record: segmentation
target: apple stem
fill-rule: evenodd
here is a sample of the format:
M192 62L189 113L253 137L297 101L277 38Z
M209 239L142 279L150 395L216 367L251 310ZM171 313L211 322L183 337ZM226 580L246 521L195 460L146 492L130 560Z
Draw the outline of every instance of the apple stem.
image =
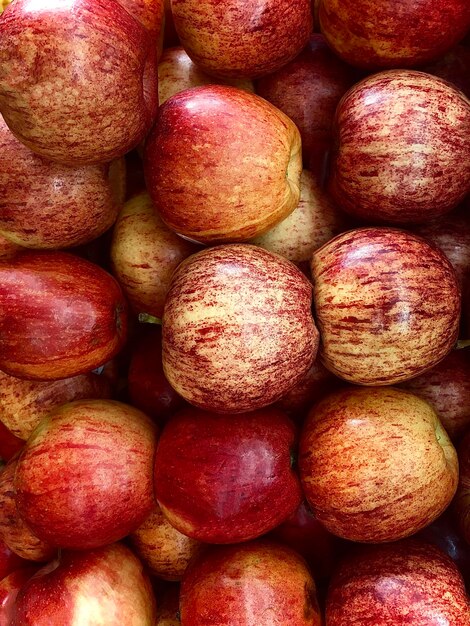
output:
M142 323L147 323L151 324L162 325L162 321L161 319L149 314L145 313L140 313L138 316L138 321Z

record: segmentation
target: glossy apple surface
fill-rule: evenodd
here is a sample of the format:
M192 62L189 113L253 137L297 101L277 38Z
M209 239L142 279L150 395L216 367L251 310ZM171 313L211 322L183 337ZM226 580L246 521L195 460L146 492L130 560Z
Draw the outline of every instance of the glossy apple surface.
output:
M159 37L160 37L160 32L163 27L164 15L164 0L119 0L119 3L134 17L151 33L153 43L156 45Z
M11 573L28 565L28 561L24 560L11 550L4 541L0 538L0 581Z
M302 429L299 453L299 468L304 493L316 517L332 533L349 540L376 543L395 540L412 535L436 519L449 505L456 491L458 478L458 464L456 451L442 426L436 413L428 403L408 392L392 388L362 389L357 387L342 390L324 398L311 411Z
M233 87L217 85L208 85L183 91L170 98L159 110L158 119L147 140L144 163L148 190L164 222L177 233L203 243L247 240L267 230L292 212L298 204L300 194L301 156L300 134L293 122L279 110L260 97Z
M235 244L216 247L198 253L183 262L176 271L166 300L163 321L163 365L165 374L176 391L192 404L211 411L233 413L253 410L273 403L297 383L311 366L316 356L319 338L311 311L311 285L296 266L274 254L252 245Z
M22 587L24 586L37 570L39 568L29 566L29 567L18 570L1 579L0 580L0 626L10 626L14 613L15 604L17 596Z
M19 458L15 478L16 501L19 512L25 521L40 538L58 547L82 550L98 547L123 538L141 525L153 507L153 462L156 444L156 429L152 421L140 411L124 404L108 400L82 400L66 404L52 412L31 435Z
M317 321L322 338L321 357L326 367L338 376L356 384L375 385L388 385L407 380L431 368L449 353L457 339L461 304L460 291L455 271L443 253L423 240L407 232L389 228L364 228L352 230L335 238L314 253L311 265Z
M94 264L67 253L46 251L24 253L0 264L0 369L13 376L39 380L51 380L65 378L87 372L105 363L118 353L125 341L127 330L127 306L118 284L111 276Z
M470 431L468 431L458 446L460 471L458 488L455 500L453 505L462 535L470 545Z

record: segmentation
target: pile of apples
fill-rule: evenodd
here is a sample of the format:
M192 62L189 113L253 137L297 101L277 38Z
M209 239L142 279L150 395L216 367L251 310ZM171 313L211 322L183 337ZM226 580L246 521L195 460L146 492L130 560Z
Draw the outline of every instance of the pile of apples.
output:
M0 20L0 460L0 626L470 626L470 451L470 321L470 0L119 0L2 0Z

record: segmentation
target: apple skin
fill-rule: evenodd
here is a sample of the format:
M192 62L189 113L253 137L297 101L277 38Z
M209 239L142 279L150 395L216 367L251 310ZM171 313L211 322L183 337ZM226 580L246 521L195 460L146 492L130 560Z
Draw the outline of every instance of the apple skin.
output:
M125 204L114 227L111 249L113 272L127 297L132 309L137 313L147 313L162 318L164 303L174 270L187 257L198 250L197 246L179 237L165 225L157 213L149 195L144 192L134 197Z
M459 526L461 532L466 541L470 544L470 430L465 435L458 446L460 472L458 490L453 504L456 516Z
M9 5L11 0L1 0L0 3L0 15L8 5L8 3Z
M389 224L419 223L444 215L459 204L470 190L470 143L468 139L470 124L470 102L460 91L441 79L422 72L407 70L391 70L370 76L357 84L344 96L337 108L335 120L335 147L332 158L329 187L333 197L340 207L355 217L373 223L383 222Z
M60 558L39 571L21 590L17 597L16 608L11 626L89 626L153 626L156 622L156 603L150 582L140 562L126 546L118 544L114 544L86 552L63 552Z
M461 303L460 291L455 271L442 252L413 234L393 228L363 228L349 231L336 237L314 253L311 266L317 322L322 337L321 358L325 366L336 375L350 382L365 385L387 385L405 381L431 368L448 354L457 340Z
M371 70L380 68L411 67L438 59L462 39L470 27L470 7L467 0L445 0L437 3L433 0L380 0L372 4L367 0L321 0L319 10L319 19L322 32L335 53L350 64Z
M14 614L14 607L17 596L22 587L25 585L38 569L38 567L30 566L29 567L18 570L0 579L0 626L11 626L11 621Z
M313 407L303 427L300 440L299 465L303 491L316 517L332 533L348 540L370 543L393 541L412 535L433 521L447 508L456 492L458 477L458 465L457 454L431 405L413 394L394 388L365 389L356 387L339 391L328 396Z
M38 537L58 547L82 550L98 547L121 539L139 527L153 508L153 463L156 445L156 427L146 415L130 406L110 400L82 400L66 404L50 413L29 438L19 458L15 477L16 503L21 516Z
M210 624L229 626L235 623L239 626L284 626L289 625L304 626L320 626L322 622L317 600L315 584L304 560L295 552L286 546L265 540L260 540L237 546L212 547L204 556L189 566L181 586L180 609L182 626L206 626Z
M24 442L22 439L20 439L11 433L7 427L0 420L0 460L9 461L18 451L22 449ZM0 470L1 468L1 462L0 463Z
M31 564L30 563L13 552L4 541L0 538L0 581L10 574Z
M0 26L0 111L13 134L32 151L50 160L74 166L108 162L126 153L142 141L154 120L158 104L155 42L145 28L114 0L60 0L54 3L32 3L27 0L14 1L3 14Z
M292 212L298 204L300 193L299 185L302 167L300 134L293 122L280 111L262 98L234 87L218 85L208 85L189 89L174 95L160 108L156 124L147 139L144 165L148 190L163 221L173 230L186 237L206 244L247 240L267 230ZM251 139L247 143L247 132Z
M470 99L470 49L464 45L457 45L445 55L430 65L423 68L424 71L444 79L450 82L463 92Z
M13 376L35 380L52 380L66 378L91 371L114 357L124 345L127 332L127 306L119 286L111 276L96 265L71 254L54 251L30 251L0 263L0 369Z
M255 89L252 81L248 79L216 79L202 71L191 59L182 47L175 47L164 50L158 66L158 80L159 104L161 105L167 100L174 95L189 88L211 84L227 84L254 93Z
M249 411L269 405L279 399L300 380L313 363L318 349L319 337L311 311L311 285L297 267L281 257L253 245L233 244L208 249L191 256L182 263L175 272L165 305L163 321L163 366L166 377L174 389L191 404L210 411L229 413Z
M118 0L121 5L149 31L152 36L152 40L155 45L163 27L164 13L164 0Z
M16 244L5 237L0 233L0 260L5 260L13 258L15 255L24 250L24 248Z
M313 19L310 0L298 0L294 4L287 0L257 0L241 3L237 0L170 0L175 27L181 43L192 60L204 71L217 77L226 78L255 78L275 71L297 56L308 41L313 28Z

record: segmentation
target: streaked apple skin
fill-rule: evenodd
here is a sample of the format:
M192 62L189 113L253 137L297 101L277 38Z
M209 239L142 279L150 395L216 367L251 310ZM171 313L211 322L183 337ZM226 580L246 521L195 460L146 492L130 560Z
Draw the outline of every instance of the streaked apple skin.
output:
M374 223L381 222L389 224L417 223L441 216L457 206L470 190L470 102L460 91L441 79L422 72L407 70L391 70L370 76L354 86L343 98L338 106L335 119L335 147L332 158L329 188L339 206L355 217Z
M265 540L260 540L236 546L212 547L200 560L196 560L188 569L181 585L180 608L182 626L206 626L211 623L220 626L231 626L236 616L236 626L284 626L288 625L305 626L320 626L322 622L316 596L315 583L303 559L295 552L286 546Z
M311 366L317 353L319 337L311 312L311 285L296 266L274 254L252 245L234 244L207 249L188 258L176 270L166 301L163 320L163 366L166 377L175 390L192 404L207 410L225 413L235 413L253 410L273 403L296 384Z
M16 137L31 150L48 159L70 165L79 165L108 162L128 152L144 138L155 118L158 100L155 45L146 29L119 4L111 0L61 0L52 4L19 0L5 9L0 26L0 109L6 122Z
M156 429L151 419L136 409L121 403L108 400L82 400L66 404L49 414L32 434L19 458L15 477L16 503L21 516L39 537L58 547L82 550L98 547L123 538L141 525L153 507L153 463L156 444Z
M436 519L449 505L456 491L458 479L458 462L456 452L432 407L425 401L405 391L392 388L364 389L356 387L342 390L328 396L313 407L304 425L301 435L299 454L299 468L304 493L316 517L332 533L349 540L374 543L393 541L412 535Z
M218 85L207 85L186 90L175 95L165 102L159 111L157 122L147 139L144 163L148 190L163 221L175 232L205 244L247 240L267 230L292 212L298 204L300 193L299 187L302 166L300 134L293 122L279 110L260 97L233 87Z
M310 0L297 0L294 4L287 0L255 0L241 3L235 0L171 0L171 6L175 27L181 43L194 62L206 72L218 77L243 78L254 78L273 72L287 63L299 53L307 42L313 28L313 20Z
M453 504L454 508L461 532L465 539L470 545L470 431L468 431L458 446L460 470L459 483L457 493Z
M335 53L349 63L371 70L379 68L398 67L411 67L437 59L459 42L470 27L470 8L466 0L443 0L439 3L432 0L380 0L372 4L365 0L322 0L319 9L319 19L322 32Z
M292 468L291 455L295 445L296 430L289 418L278 409L268 408L257 412L235 415L220 415L199 410L191 407L180 412L167 423L160 438L155 459L155 494L162 511L173 526L186 535L207 543L235 543L255 538L274 528L292 514L301 502L301 492L298 478Z
M450 558L434 546L415 540L407 540L382 546L372 546L359 549L341 564L330 585L326 607L326 622L328 626L361 626L367 623L384 626L403 626L411 624L422 626L436 626L442 624L465 626L469 625L470 611L462 576Z
M14 607L17 596L22 587L23 587L38 569L38 567L31 566L18 570L17 570L7 576L0 579L0 626L10 626L14 613Z
M37 380L52 380L66 378L90 371L111 359L120 351L126 339L127 329L127 306L119 286L111 276L96 265L71 254L53 251L34 252L30 251L0 263L0 369L13 376Z
M13 552L4 541L0 538L0 581L7 576L13 572L26 566L30 564L29 562L23 559Z
M39 571L22 589L18 595L15 611L11 626L91 626L153 626L156 622L156 603L150 582L141 563L128 548L120 544L114 544L93 550L81 553L73 552L62 552L60 558Z
M336 237L314 253L311 265L317 322L322 338L321 359L328 369L345 380L362 385L386 385L404 381L420 374L435 365L448 354L457 340L461 303L460 291L455 271L443 253L420 238L401 230L389 228L363 228L349 231Z
M163 27L164 13L164 0L118 0L121 5L147 29L151 34L154 45L156 45L160 32Z

